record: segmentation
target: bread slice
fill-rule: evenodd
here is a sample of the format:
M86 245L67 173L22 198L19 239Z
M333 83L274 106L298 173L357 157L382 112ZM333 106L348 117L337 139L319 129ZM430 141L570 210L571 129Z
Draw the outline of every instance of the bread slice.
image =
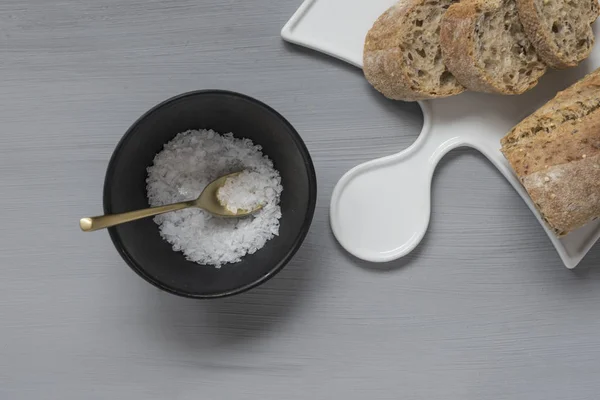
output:
M441 44L443 59L448 68L461 84L473 91L505 94L509 95L520 94L532 88L538 83L538 79L546 72L546 66L541 60L527 36L520 21L514 0L465 0L451 6L444 16L441 25Z
M550 67L561 69L575 66L580 62L588 57L592 50L595 40L591 25L599 16L600 8L597 0L517 0L517 5L525 30L540 56Z
M367 79L375 88L389 98L399 100L412 101L444 97L459 94L465 90L443 64L439 40L439 26L444 12L457 0L403 0L390 8L378 19L366 36L364 50L364 72Z
M600 68L558 95L519 124L502 140L502 151L526 189L545 220L558 236L562 236L584 225L600 216L600 95Z

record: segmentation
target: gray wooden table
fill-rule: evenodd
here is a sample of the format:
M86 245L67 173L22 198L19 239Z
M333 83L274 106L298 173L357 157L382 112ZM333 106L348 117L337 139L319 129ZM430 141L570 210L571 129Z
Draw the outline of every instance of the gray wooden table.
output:
M452 153L442 164L434 180L434 210L429 235L413 256L388 265L374 266L349 257L335 242L328 224L328 202L335 183L346 170L359 163L403 149L413 142L423 122L419 106L385 101L368 87L359 71L318 54L283 43L278 32L302 0L3 0L0 4L0 213L0 399L281 399L571 400L598 399L600 395L600 267L600 245L596 247L576 272L566 270L534 217L500 174L478 154L468 150ZM141 113L172 95L199 88L231 89L259 98L283 113L303 136L314 158L319 179L318 207L310 234L294 261L276 278L256 290L233 298L207 302L191 301L162 293L137 277L117 255L106 233L83 234L78 231L77 218L100 212L103 177L109 156L122 134Z

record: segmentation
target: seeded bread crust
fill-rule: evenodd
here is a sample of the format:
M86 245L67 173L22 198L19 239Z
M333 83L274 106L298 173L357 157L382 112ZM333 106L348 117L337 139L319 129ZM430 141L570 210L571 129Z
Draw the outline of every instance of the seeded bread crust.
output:
M541 13L539 9L539 1L542 1L541 6L547 5L551 2L566 3L566 0L516 0L520 17L528 36L533 43L538 53L547 65L556 69L563 69L576 66L583 60L589 57L595 41L595 37L591 26L600 14L600 8L598 4L598 0L569 0L575 1L578 6L585 6L589 5L589 12L580 16L589 27L585 27L577 33L577 41L582 41L583 46L581 49L571 48L566 48L557 44L554 37L558 32L552 32L558 29L551 21L547 21ZM563 16L571 20L571 24L576 22L576 15Z
M502 140L502 151L545 220L558 236L562 236L600 217L600 100L598 96L600 89L600 68L560 94L518 125Z
M531 65L519 66L519 56L513 54L514 43L501 43L506 47L502 48L496 43L488 43L484 50L492 54L496 60L491 60L500 64L506 60L510 60L510 71L495 70L482 62L481 48L480 43L483 39L479 37L481 33L483 19L493 14L505 12L504 8L508 2L513 0L464 0L459 3L452 5L444 15L441 25L441 46L444 63L461 84L473 91L511 95L520 94L534 87L538 83L538 79L546 73L546 67L538 58L533 47L526 37L524 33L516 12L514 12L514 20L510 23L515 24L526 42L527 50L534 61ZM502 25L503 32L498 32L497 38L504 34L515 36ZM511 79L507 81L503 78L505 74L510 74ZM513 81L516 76L518 81Z
M439 45L439 34L436 26L423 26L423 20L414 21L416 13L426 10L441 12L455 0L403 0L393 6L380 16L368 33L365 40L363 66L365 77L375 88L389 98L397 100L412 101L446 97L461 93L465 90L447 70L442 64ZM432 58L432 51L436 51L440 54L435 53L433 61L443 72L435 76L438 71L424 70L415 71L416 57ZM413 56L414 36L429 40L431 49L427 48L428 54L425 53L425 49L417 49Z
M557 126L569 121L580 119L586 115L600 108L600 68L588 74L588 75L568 88L558 93L553 100L548 102L516 126L503 138L501 142L504 149L519 145L519 141L525 138L532 136L550 132Z
M554 166L568 163L577 160L600 155L600 109L578 119L562 123L549 132L545 132L520 139L517 145L504 147L503 151L518 176L525 176L548 169Z

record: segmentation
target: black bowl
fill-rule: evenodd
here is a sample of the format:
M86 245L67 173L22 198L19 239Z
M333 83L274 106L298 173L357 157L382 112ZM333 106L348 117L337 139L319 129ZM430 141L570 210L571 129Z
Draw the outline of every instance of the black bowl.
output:
M139 119L127 132L118 145L109 163L104 186L104 210L106 215L149 207L146 192L147 168L164 145L179 133L191 129L212 129L221 133L232 132L237 138L248 138L263 148L263 153L271 159L282 178L283 192L281 198L282 215L279 235L267 243L264 248L252 255L246 255L240 263L223 265L219 270L212 266L204 266L188 261L181 252L175 252L169 244L161 238L158 227L152 219L141 220L108 229L112 240L123 258L136 273L155 286L173 294L195 298L211 298L227 296L243 292L268 280L284 267L300 247L308 232L314 214L317 188L315 171L307 148L294 128L278 113L268 106L250 97L232 92L211 90L192 92L175 97L155 107Z

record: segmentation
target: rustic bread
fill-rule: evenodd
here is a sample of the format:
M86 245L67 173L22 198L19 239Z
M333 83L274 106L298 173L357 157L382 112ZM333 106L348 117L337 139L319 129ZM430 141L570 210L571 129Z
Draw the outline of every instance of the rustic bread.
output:
M442 19L441 28L441 44L443 60L449 70L461 84L473 91L505 94L509 95L520 94L532 88L538 83L538 79L546 72L546 65L542 62L526 34L520 21L514 0L465 0L451 6Z
M558 236L562 236L600 217L600 68L558 95L519 124L502 140L502 151L508 160L546 222Z
M377 20L367 35L364 48L364 72L367 79L375 88L389 98L399 100L412 101L444 97L461 93L465 90L443 64L439 42L439 24L447 8L457 0L403 0L390 8Z
M562 69L575 66L590 55L595 41L591 25L599 16L600 8L597 0L516 0L520 16L526 32L540 56L550 67Z

